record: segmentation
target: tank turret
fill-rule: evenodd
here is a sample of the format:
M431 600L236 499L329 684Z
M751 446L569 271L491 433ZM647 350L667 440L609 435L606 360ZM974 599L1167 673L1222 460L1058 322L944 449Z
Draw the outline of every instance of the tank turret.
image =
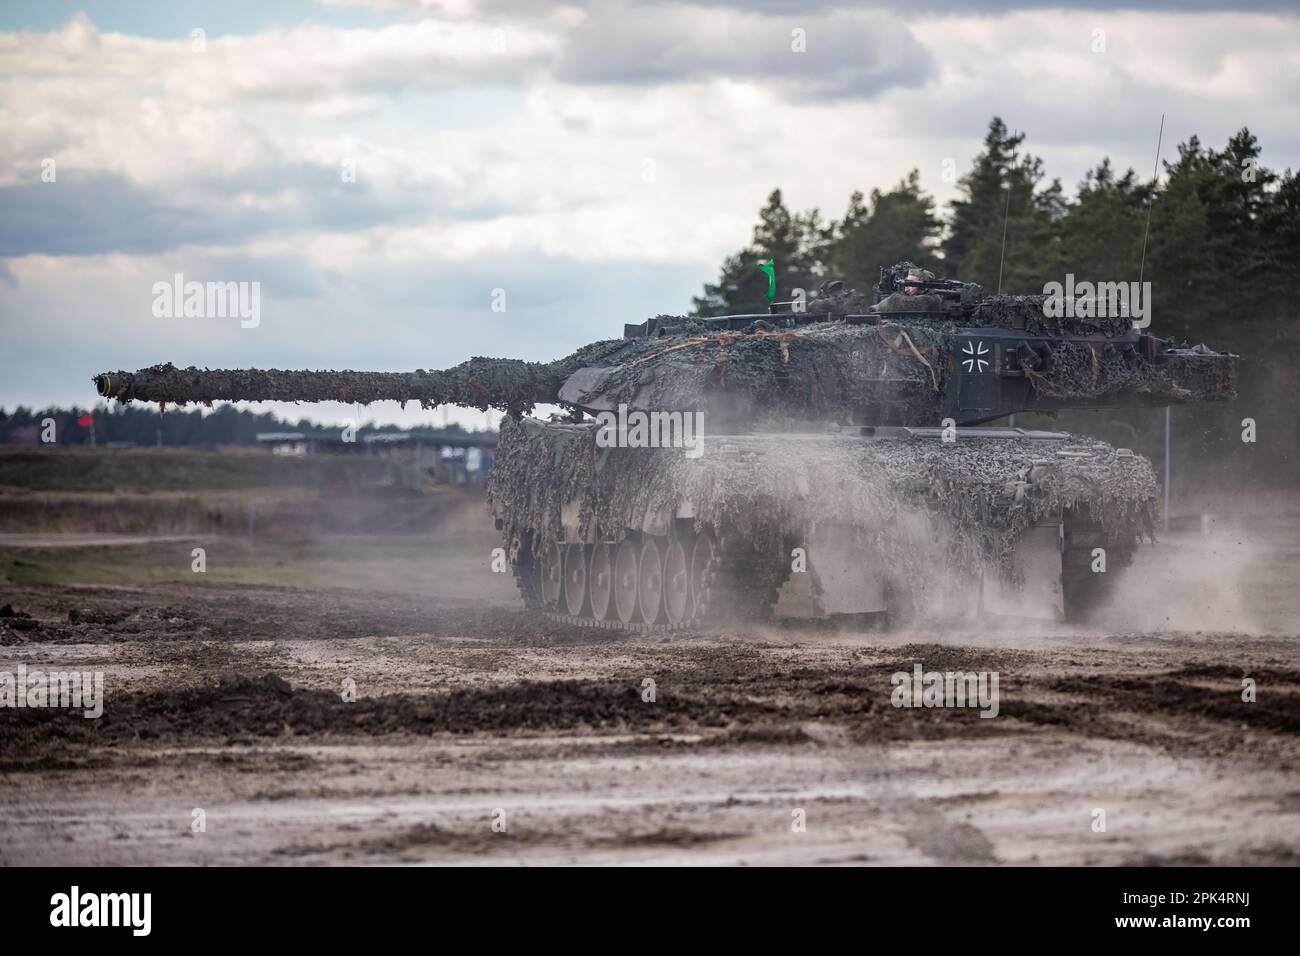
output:
M874 425L939 426L945 419L971 426L1024 411L1116 405L1161 405L1229 399L1235 395L1235 357L1171 342L1136 329L1126 309L1110 317L1053 316L1047 296L983 296L978 285L930 278L905 263L883 272L872 306L847 312L864 298L831 282L802 307L762 314L703 319L665 315L625 328L623 338L597 342L550 363L478 357L443 371L394 372L182 369L163 364L135 372L106 372L94 377L100 395L117 399L180 404L221 400L370 402L384 400L500 409L518 417L540 403L563 404L590 415L619 408L709 412L728 432L804 422Z

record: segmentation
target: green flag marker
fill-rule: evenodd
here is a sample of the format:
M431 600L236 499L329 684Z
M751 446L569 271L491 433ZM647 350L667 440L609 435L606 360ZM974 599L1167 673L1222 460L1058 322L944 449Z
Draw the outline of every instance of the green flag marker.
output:
M768 284L767 301L770 303L774 300L776 289L775 268L774 259L770 259L759 263L759 267L768 276Z

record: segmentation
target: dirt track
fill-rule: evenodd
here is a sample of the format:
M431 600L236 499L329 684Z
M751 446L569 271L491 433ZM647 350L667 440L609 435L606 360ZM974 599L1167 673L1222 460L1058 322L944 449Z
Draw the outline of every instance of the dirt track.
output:
M796 631L632 639L536 623L508 605L355 590L168 583L141 587L9 587L3 600L31 618L0 618L0 668L103 670L106 688L103 718L47 709L0 709L0 864L449 862L1294 863L1300 862L1300 637L1218 632L1119 633L1042 627L881 635ZM928 670L997 671L1001 712L990 720L971 710L892 707L890 676L919 662ZM1256 703L1240 700L1244 676L1258 684ZM194 809L206 813L206 833L191 832ZM341 699L344 679L355 681L356 702ZM655 702L642 700L645 679L655 681ZM1093 830L1098 809L1106 811L1106 832ZM799 809L807 831L791 829Z

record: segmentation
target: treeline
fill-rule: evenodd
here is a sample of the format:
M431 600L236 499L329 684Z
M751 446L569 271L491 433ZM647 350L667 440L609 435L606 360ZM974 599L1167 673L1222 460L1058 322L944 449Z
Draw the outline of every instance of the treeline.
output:
M224 404L205 415L199 408L188 411L170 410L161 414L154 407L114 405L88 409L78 407L37 410L20 406L11 413L0 407L0 443L40 443L49 421L53 422L53 433L56 444L89 445L93 433L96 444L163 445L253 445L259 432L314 432L322 427L305 417L294 424L269 412L259 414ZM453 424L439 431L462 431L461 426ZM384 429L394 431L420 430L429 426L414 426L406 429Z
M941 216L915 170L889 191L854 192L841 219L824 221L819 211L791 212L777 189L760 212L750 245L724 260L720 276L694 302L697 315L766 312L767 279L757 263L775 258L779 300L788 299L796 287L812 292L827 278L844 278L850 286L869 293L882 267L907 258L943 276L981 283L989 293L1000 291L1015 294L1043 293L1045 283L1071 274L1082 281L1151 281L1152 334L1242 355L1240 398L1235 402L1175 411L1183 449L1242 451L1227 444L1228 435L1239 441L1242 417L1255 418L1261 449L1269 447L1271 460L1294 466L1300 430L1300 186L1295 170L1277 171L1261 166L1259 141L1245 128L1230 138L1222 150L1204 146L1195 135L1177 147L1158 183L1131 169L1120 174L1105 157L1086 175L1071 198L1057 179L1048 180L1041 159L1023 150L1025 134L1009 132L1001 119L992 119L980 153L958 182L959 195ZM1154 446L1153 416L1134 413L1110 415L1126 445ZM1061 413L1061 428L1078 419L1075 413ZM1149 205L1150 231L1142 266Z

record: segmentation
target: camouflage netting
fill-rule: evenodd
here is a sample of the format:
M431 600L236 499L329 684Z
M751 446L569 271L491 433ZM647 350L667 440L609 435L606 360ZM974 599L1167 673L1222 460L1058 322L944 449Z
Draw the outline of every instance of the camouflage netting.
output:
M771 329L759 320L746 330L636 340L610 357L610 365L582 372L561 391L567 402L588 409L612 409L621 403L644 410L706 410L716 429L734 430L748 423L768 427L812 421L851 423L937 425L944 416L954 371L952 361L959 324L930 317L903 322L904 313L893 313L876 324L814 323L794 329ZM1038 395L1058 403L1100 404L1131 399L1148 405L1232 398L1233 365L1205 352L1204 356L1178 355L1153 364L1129 345L1122 349L1109 342L1061 342L1050 352L1046 364L1026 372ZM1082 334L1081 320L1071 320L1070 332ZM1042 319L1040 302L1029 311ZM1000 297L1021 300L1043 297Z
M1118 336L1130 331L1132 319L1126 315L1111 317L1049 316L1045 305L1049 297L1042 295L983 295L978 285L966 284L958 298L946 298L939 295L893 293L874 306L876 312L901 321L912 315L913 321L936 322L950 322L967 327L985 327L1022 331L1036 335L1089 335Z
M599 369L564 390L564 399L587 408L616 408L620 403L646 410L707 410L716 427L723 423L823 420L851 422L859 419L864 409L882 409L870 417L874 423L899 422L938 423L945 396L942 389L950 371L951 338L947 331L926 325L852 325L841 322L816 323L789 330L767 329L761 321L749 330L635 340L627 351L617 354L618 364Z
M1160 365L1144 361L1131 350L1125 351L1105 343L1064 342L1054 346L1044 372L1025 371L1036 392L1047 398L1068 402L1100 403L1106 400L1127 397L1139 398L1146 404L1157 404L1228 399L1235 395L1231 363L1201 360L1194 356L1178 356Z
M1046 314L1045 303L1049 297L1042 295L997 295L983 298L974 309L971 316L971 325L1019 330L1034 334L1061 335L1092 335L1119 336L1131 330L1132 318L1126 315L1111 317L1053 317Z
M447 370L394 373L335 371L179 369L167 363L133 373L118 371L96 377L100 394L126 401L188 403L220 400L335 401L366 403L379 400L418 401L423 405L454 404L524 413L537 403L562 401L594 408L616 408L621 401L640 409L712 409L720 419L774 414L785 420L824 418L851 422L858 410L879 403L895 410L895 420L937 422L947 368L945 333L933 328L817 323L794 330L770 330L760 321L751 332L720 332L598 342L550 364L478 357ZM581 368L594 374L591 388L560 394L563 382Z
M897 294L885 299L881 316L812 322L793 328L778 327L778 318L755 320L742 330L710 329L694 319L658 317L673 334L600 341L550 363L477 357L446 370L403 373L278 370L205 370L159 365L136 372L107 372L95 378L99 394L120 399L179 404L220 400L333 401L365 403L381 400L498 408L518 416L545 402L591 411L614 410L621 404L648 411L708 411L713 430L741 430L749 426L786 427L803 422L938 425L951 405L950 384L956 380L953 357L958 331L973 325L1019 328L1051 335L1078 334L1103 335L1127 330L1127 320L1049 319L1042 314L1042 296L1001 296L982 299L972 318L936 296ZM1148 404L1232 398L1233 361L1206 351L1185 350L1153 362L1100 338L1090 342L1060 340L1044 363L1035 360L1026 372L1038 395L1055 405L1117 403L1130 397Z
M643 529L647 515L673 511L682 500L694 504L697 526L708 525L762 553L779 555L787 535L803 541L820 526L850 527L890 568L914 582L991 569L1013 584L1021 580L1014 544L1025 529L1040 519L1053 519L1068 507L1099 523L1110 543L1126 546L1153 530L1158 489L1150 464L1144 457L1119 455L1106 443L1090 439L962 439L953 443L916 439L867 440L850 436L779 434L705 438L704 456L690 461L681 449L603 449L596 447L594 427L505 420L487 492L509 540L532 528L558 537L563 507L576 502L581 529L616 537L626 528Z
M628 344L622 339L593 343L556 362L543 363L476 357L447 370L388 373L354 371L255 369L240 370L182 369L163 363L134 373L119 371L96 375L95 382L100 395L131 401L185 404L229 400L300 402L337 401L366 404L376 401L418 402L426 409L447 403L480 408L494 407L521 414L540 402L554 402L562 382L577 369L597 362Z

